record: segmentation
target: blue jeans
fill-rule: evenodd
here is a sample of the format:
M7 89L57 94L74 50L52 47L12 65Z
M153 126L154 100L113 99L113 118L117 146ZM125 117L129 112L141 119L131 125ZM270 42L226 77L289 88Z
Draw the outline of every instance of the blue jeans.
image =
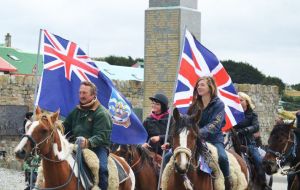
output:
M95 147L97 148L92 148L92 150L97 156L99 160L100 164L99 172L100 176L100 181L98 186L102 189L100 190L107 190L108 184L108 170L107 166L108 162L108 149L104 147Z
M266 178L265 173L262 166L262 158L260 154L259 153L258 149L255 145L251 145L251 144L247 146L251 157L254 162L255 168L258 172L258 175L260 179L264 182L266 182Z
M230 171L228 158L223 144L221 143L213 143L213 144L217 149L219 160L218 160L220 168L224 176L225 177L229 177L230 175Z
M173 155L173 151L169 150L169 151L165 153L163 160L163 164L162 169L166 168L165 167L168 163Z

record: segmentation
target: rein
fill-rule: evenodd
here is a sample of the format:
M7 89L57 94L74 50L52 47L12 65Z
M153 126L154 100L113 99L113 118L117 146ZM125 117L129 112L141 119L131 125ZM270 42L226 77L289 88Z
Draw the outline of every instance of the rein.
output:
M41 117L46 117L49 123L52 124L50 128L51 128L51 133L46 137L44 139L37 143L30 135L23 135L22 138L27 137L32 144L33 149L32 150L31 154L33 155L37 155L48 161L56 163L60 163L67 160L55 160L48 158L40 153L40 149L39 146L46 142L47 143L49 142L49 138L51 140L51 144L50 147L52 147L54 139L53 140L53 135L55 131L56 131L58 127L54 124L53 126L52 122L49 122L49 120L47 116L43 116ZM77 162L78 166L78 160L82 159L81 158L81 155L78 155L81 153L80 142L78 142L78 144L76 154L76 158L74 163L72 167L72 171L68 177L68 178L64 184L55 187L45 188L39 188L34 185L30 184L30 188L40 190L53 190L60 189L66 186L71 182L72 178L74 175L74 170ZM78 178L77 189L79 189L80 179L80 173L78 173ZM43 125L44 125L40 118L39 122ZM80 167L79 165L78 167L78 168Z
M283 169L282 165L284 165L289 158L294 158L296 157L297 141L295 133L292 133L290 130L289 135L289 137L286 143L282 152L282 153L273 150L269 148L268 147L267 151L275 156L277 166L281 169L281 174L286 175L300 172L300 170L296 171L295 171L300 164L300 162L299 162L294 166L287 169ZM291 144L290 148L288 149L289 144ZM292 136L293 134L293 138L292 140Z

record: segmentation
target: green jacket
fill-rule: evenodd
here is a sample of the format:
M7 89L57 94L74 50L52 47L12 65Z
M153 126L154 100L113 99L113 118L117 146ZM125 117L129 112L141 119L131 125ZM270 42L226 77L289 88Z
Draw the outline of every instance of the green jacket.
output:
M76 137L82 136L86 138L89 142L90 148L101 146L109 148L110 144L110 140L112 128L112 121L111 117L107 111L104 107L100 105L98 99L91 108L87 109L83 109L82 107L78 106L71 112L63 123L65 130L65 134L69 134L66 136L71 136L71 141L74 142Z

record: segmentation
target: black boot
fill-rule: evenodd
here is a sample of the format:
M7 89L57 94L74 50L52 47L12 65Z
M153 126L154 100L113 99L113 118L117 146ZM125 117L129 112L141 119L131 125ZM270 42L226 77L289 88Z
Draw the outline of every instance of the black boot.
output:
M229 177L225 177L225 190L232 190L233 188L233 181L231 176L227 176Z

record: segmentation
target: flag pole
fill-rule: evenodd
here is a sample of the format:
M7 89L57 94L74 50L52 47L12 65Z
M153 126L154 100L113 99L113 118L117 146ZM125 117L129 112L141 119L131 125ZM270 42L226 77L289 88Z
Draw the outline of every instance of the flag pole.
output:
M168 139L168 135L170 126L171 118L173 113L172 111L174 107L174 103L175 93L177 88L178 82L178 74L180 66L180 61L181 63L183 49L185 42L185 36L187 28L185 24L184 30L184 34L181 41L182 42L180 50L180 55L178 60L176 76L174 83L176 85L174 85L170 108L169 108L171 111L168 118L167 128L166 131L164 144L166 144ZM159 179L157 189L158 190L160 189L161 180L163 169L165 153L167 151L163 150L161 166L159 175Z
M35 109L35 104L37 96L38 84L39 86L38 77L39 69L40 53L41 43L42 29L40 29L39 35L38 48L37 57L37 61L35 65L36 69L35 74L35 82L36 82L34 94L33 109L33 113Z

